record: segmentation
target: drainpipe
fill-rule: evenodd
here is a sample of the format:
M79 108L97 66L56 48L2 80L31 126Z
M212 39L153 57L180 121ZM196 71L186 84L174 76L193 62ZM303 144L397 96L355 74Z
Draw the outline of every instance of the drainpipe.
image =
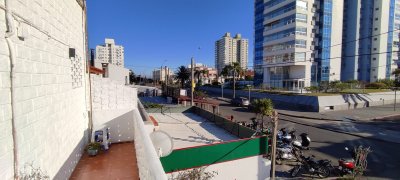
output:
M11 39L15 34L14 28L13 19L10 6L10 2L9 0L5 0L6 18L7 31L5 35L5 38L9 49L10 63L10 83L11 103L10 101L11 109L11 116L12 128L13 150L13 154L14 162L13 166L14 170L14 179L17 179L18 175L18 157L17 140L15 124L15 105L14 107L15 99L14 83L15 79L14 76L15 52L13 43Z
M83 6L83 12L85 27L85 44L86 54L86 58L85 63L86 61L88 75L89 89L89 105L90 111L88 125L89 132L88 135L88 142L91 142L93 130L93 104L92 98L93 100L92 93L92 83L90 69L90 63L88 63L89 58L89 54L88 35L87 16L87 10L86 1L84 1Z

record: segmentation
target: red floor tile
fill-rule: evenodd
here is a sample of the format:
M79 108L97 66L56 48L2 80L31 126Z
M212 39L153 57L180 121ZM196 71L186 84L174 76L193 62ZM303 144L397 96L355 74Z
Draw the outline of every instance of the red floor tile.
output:
M70 178L72 180L84 180L89 179L104 180L102 179L113 180L126 179L139 180L138 169L136 159L136 153L134 148L134 144L131 142L129 143L124 143L112 144L109 150L101 153L94 157L90 157L86 154L83 155L81 159Z

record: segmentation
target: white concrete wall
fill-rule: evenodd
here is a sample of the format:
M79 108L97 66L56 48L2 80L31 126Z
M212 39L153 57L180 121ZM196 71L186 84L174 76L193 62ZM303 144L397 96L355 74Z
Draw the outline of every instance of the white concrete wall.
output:
M255 157L250 157L237 160L231 161L215 164L210 165L205 168L205 172L209 172L210 173L214 171L219 174L214 174L213 180L247 180L251 179L258 180L264 180L270 178L270 173L271 163L269 160L265 159L261 156L253 156ZM180 171L168 174L168 177L177 177Z
M103 78L96 76L92 76L92 87L93 109L93 123L94 131L100 128L105 127L109 127L110 129L111 142L116 142L133 141L133 126L132 122L133 114L133 110L137 108L137 89L132 87L123 85L118 82L112 80L107 78Z
M20 29L24 28L24 41L14 36L12 40L16 55L15 64L15 100L14 104L15 110L16 139L19 170L21 170L26 163L30 163L44 171L53 179L67 179L72 172L81 155L85 143L88 120L87 106L85 100L86 79L85 66L85 29L82 9L75 0L54 1L32 0L10 0L10 5L12 10L26 19L38 28L33 27L24 23L19 23L14 20L14 24ZM13 179L13 153L11 121L10 61L9 50L4 37L6 31L5 20L5 11L0 8L0 68L0 175L1 179ZM76 49L76 60L69 59L69 47ZM0 0L0 5L5 6L4 0ZM77 76L72 77L73 73Z
M108 66L107 72L104 73L106 73L106 77L123 85L128 84L129 84L129 69L109 63ZM101 62L95 62L95 67L103 70Z

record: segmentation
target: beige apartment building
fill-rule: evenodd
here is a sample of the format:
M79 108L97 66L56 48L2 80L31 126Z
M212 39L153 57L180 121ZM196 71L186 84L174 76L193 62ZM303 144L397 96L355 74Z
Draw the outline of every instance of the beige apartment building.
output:
M230 33L226 33L221 39L216 41L215 44L215 66L217 70L218 74L220 74L221 73L223 68L227 65L229 65L235 62L238 62L243 69L247 69L248 59L248 39L243 39L239 33L235 37L231 37Z

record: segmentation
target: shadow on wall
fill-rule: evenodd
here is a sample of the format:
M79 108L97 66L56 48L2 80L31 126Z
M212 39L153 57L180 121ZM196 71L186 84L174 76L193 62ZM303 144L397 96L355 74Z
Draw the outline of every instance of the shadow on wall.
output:
M73 151L68 158L61 167L53 179L68 179L72 174L74 170L81 158L84 152L85 147L88 142L88 130L85 130L82 138L78 144L76 146ZM53 156L57 156L57 154L53 154Z
M131 141L133 141L134 137L134 129L133 124L134 120L133 119L134 115L133 113L133 109L125 109L119 110L121 109L115 110L98 110L94 111L93 116L93 123L94 131L98 130L104 127L105 128L110 128L110 139L112 143Z

